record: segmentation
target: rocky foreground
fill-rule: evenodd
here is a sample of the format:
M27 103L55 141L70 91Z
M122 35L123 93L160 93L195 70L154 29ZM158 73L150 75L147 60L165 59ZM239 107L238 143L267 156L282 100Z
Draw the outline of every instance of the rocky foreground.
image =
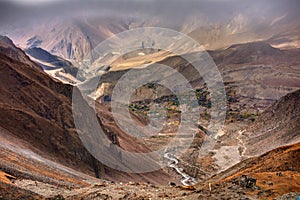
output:
M148 183L142 183L128 182L124 183L120 182L103 181L95 179L89 179L69 185L62 185L45 181L32 180L12 172L13 175L1 171L0 176L1 184L0 199L52 199L54 200L67 199L135 199L139 200L146 199L229 199L290 199L299 195L300 187L300 159L300 143L297 144L278 148L267 153L260 157L248 159L215 176L208 180L193 186L181 186L171 182L166 186L159 186Z

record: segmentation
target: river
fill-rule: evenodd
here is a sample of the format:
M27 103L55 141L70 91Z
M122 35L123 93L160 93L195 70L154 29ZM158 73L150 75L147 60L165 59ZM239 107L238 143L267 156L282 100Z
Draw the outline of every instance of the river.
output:
M178 164L179 162L177 158L173 155L170 153L165 153L163 157L169 160L168 165L168 167L175 169L178 174L182 176L181 183L186 186L188 186L195 185L197 182L196 178L192 177L184 172L182 168L179 168Z

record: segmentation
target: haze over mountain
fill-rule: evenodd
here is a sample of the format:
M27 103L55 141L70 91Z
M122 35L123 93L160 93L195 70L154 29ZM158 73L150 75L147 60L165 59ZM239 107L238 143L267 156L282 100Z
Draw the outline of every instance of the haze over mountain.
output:
M270 44L283 48L297 47L299 43L298 34L300 27L298 19L299 15L297 8L299 3L295 0L282 1L276 0L269 5L269 1L257 1L253 2L232 0L226 1L189 1L185 2L179 1L143 1L139 2L132 0L127 1L71 1L41 3L34 6L28 6L24 3L1 1L1 25L0 34L5 34L12 38L16 44L23 48L40 47L56 55L75 62L80 65L84 58L88 58L90 53L100 42L117 33L139 27L156 26L169 28L186 33L208 49L214 49L226 47L236 43L264 40L268 40Z

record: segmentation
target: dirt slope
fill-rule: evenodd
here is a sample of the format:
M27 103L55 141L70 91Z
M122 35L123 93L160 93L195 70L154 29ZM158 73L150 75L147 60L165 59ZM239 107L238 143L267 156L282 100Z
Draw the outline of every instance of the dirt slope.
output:
M279 196L287 193L296 192L300 192L300 184L299 180L300 176L300 158L300 143L295 144L287 146L280 147L264 154L260 156L251 158L246 160L215 176L212 180L217 184L225 184L234 183L239 184L242 175L255 178L257 183L256 185L260 188L255 188L246 190L246 193L256 197L260 199L263 198L272 199Z

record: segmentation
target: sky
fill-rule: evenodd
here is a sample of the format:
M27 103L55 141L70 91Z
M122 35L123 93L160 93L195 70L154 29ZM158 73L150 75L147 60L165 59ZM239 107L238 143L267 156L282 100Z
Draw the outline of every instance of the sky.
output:
M300 4L300 0L0 0L0 26L9 25L16 23L26 24L33 21L57 17L59 18L70 17L74 17L82 15L105 15L108 17L117 17L121 18L128 17L157 17L173 23L196 13L199 16L203 15L213 22L217 20L227 20L228 16L231 16L237 13L242 13L254 18L257 17L271 17L287 13L299 13Z

